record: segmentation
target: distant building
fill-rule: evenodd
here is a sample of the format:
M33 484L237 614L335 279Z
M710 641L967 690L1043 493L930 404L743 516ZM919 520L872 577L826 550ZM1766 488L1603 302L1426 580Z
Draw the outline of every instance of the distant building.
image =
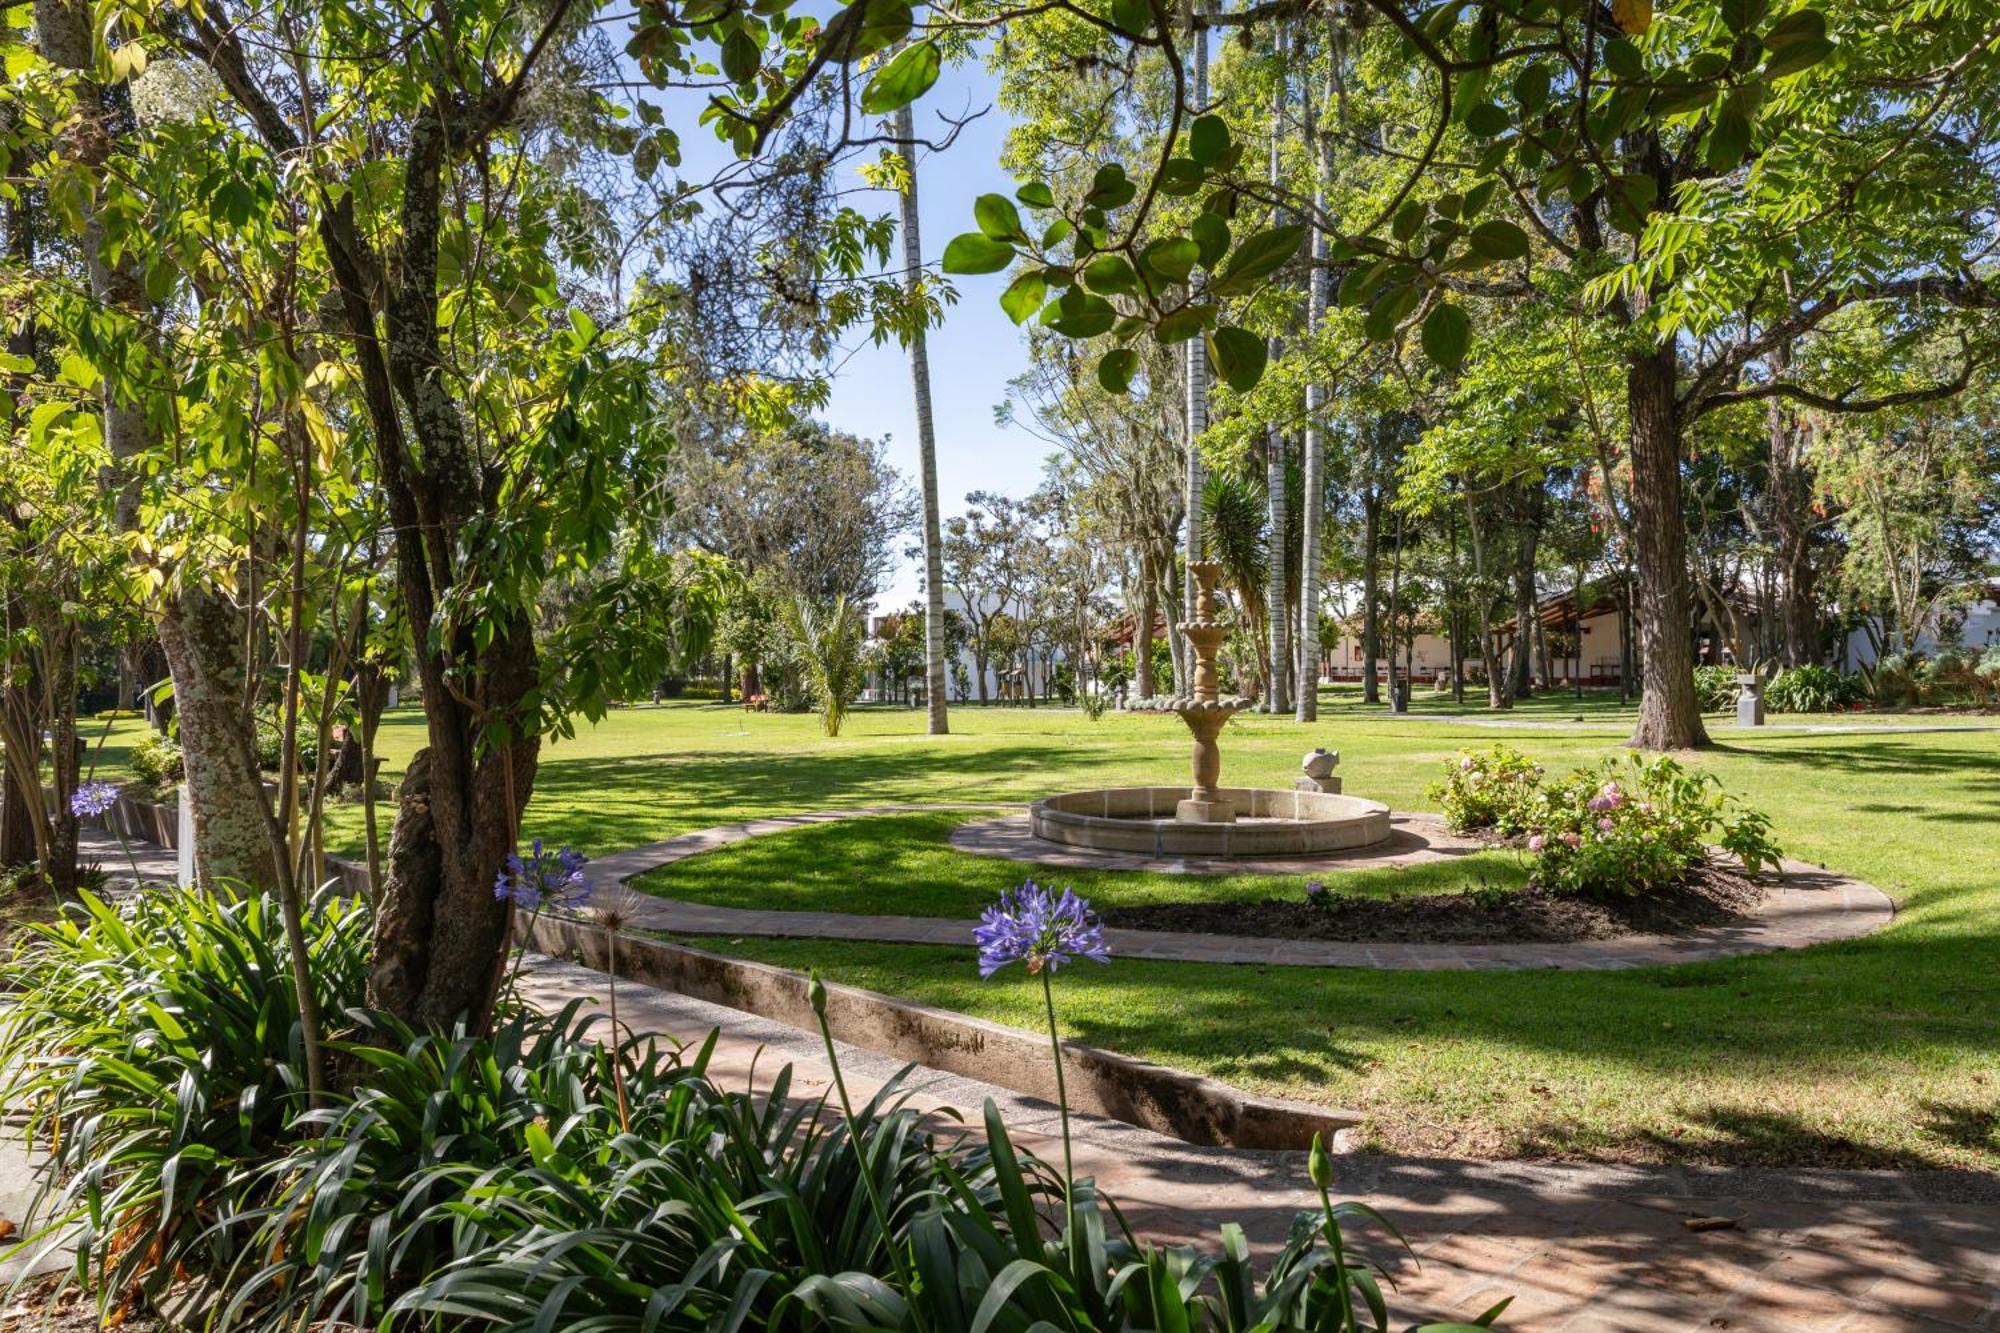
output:
M1930 626L1916 635L1912 647L1925 655L1934 655L1948 643L1974 653L2000 645L2000 579L1989 579L1982 582L1971 600L1946 612L1944 617L1949 633L1939 635L1937 626ZM1844 641L1842 668L1849 670L1874 665L1887 646L1887 637L1880 617L1868 617L1865 622L1849 632Z

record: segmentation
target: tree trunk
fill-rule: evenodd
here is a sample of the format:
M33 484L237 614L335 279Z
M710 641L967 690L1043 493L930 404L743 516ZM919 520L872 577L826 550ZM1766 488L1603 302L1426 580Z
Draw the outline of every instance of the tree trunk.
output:
M1196 337L1184 342L1186 403L1185 408L1184 534L1183 564L1191 564L1204 558L1205 544L1202 519L1205 470L1200 450L1200 437L1208 425L1208 371L1204 338ZM1190 34L1191 94L1196 107L1207 103L1208 39L1205 29ZM1196 583L1191 575L1184 582L1183 620L1195 620ZM1187 669L1185 651L1176 654L1176 692L1188 693L1192 683L1181 676Z
M203 674L242 661L238 646L210 656L222 620L237 620L227 601L204 589L192 575L182 581L183 591L164 601L159 632L174 681L197 836L197 867L204 883L215 873L268 887L273 863L263 830L260 789L236 752L234 727L247 727L243 676ZM41 51L53 64L77 73L78 127L67 133L80 166L99 169L112 151L114 111L96 79L89 10L71 0L36 0L36 25ZM156 445L158 436L142 407L107 376L102 393L103 434L114 464L105 481L114 491L114 522L121 533L136 526L139 492L126 462ZM151 328L153 314L137 259L129 255L106 261L103 222L94 210L86 212L81 241L93 299L104 309L120 311L142 330ZM261 854L237 847L237 829L255 829ZM203 833L219 841L213 859L202 851Z
M276 865L263 803L262 779L254 764L255 730L243 707L243 639L240 613L225 599L190 586L182 591L170 611L161 615L157 630L173 676L187 797L191 802L195 838L194 859L197 882L209 887L224 879L267 890L276 886Z
M1286 447L1283 435L1276 431L1268 431L1266 467L1269 529L1266 592L1267 651L1268 667L1264 694L1266 711L1273 715L1290 710L1289 671L1291 652L1287 618L1286 533ZM1272 360L1276 359L1274 338Z
M1676 349L1671 343L1654 351L1630 355L1627 365L1627 390L1631 429L1632 529L1637 599L1636 612L1642 686L1638 722L1629 744L1650 749L1678 749L1706 745L1707 739L1694 690L1690 627L1691 613L1681 497L1681 428L1675 394L1677 379Z
M1364 701L1372 704L1381 701L1376 672L1377 661L1381 653L1380 624L1378 608L1380 585L1380 493L1371 479L1363 493L1363 576L1362 580L1363 620L1362 632Z
M1516 700L1532 694L1532 657L1538 608L1536 573L1538 546L1545 493L1537 483L1523 495L1522 524L1518 537L1514 575L1514 607L1515 629L1510 668L1510 693Z
M935 736L949 731L945 682L946 670L944 576L935 435L925 329L920 325L912 330L908 343L920 459L926 605L925 616L927 731ZM896 133L901 142L909 180L901 201L905 290L914 295L923 281L913 110L907 103L897 111Z
M1811 510L1813 486L1810 470L1801 457L1808 428L1795 407L1780 398L1772 398L1768 409L1769 479L1780 586L1777 592L1779 649L1784 665L1795 667L1820 661L1818 616L1810 537L1813 518ZM1772 357L1774 375L1782 375L1790 365L1790 346L1782 346Z

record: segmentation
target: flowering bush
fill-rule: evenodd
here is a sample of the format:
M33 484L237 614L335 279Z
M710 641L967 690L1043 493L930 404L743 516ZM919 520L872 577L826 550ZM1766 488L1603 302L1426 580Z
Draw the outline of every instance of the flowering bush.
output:
M1555 892L1602 897L1632 895L1678 884L1703 860L1710 838L1738 857L1751 874L1776 861L1779 853L1769 836L1769 821L1762 813L1742 808L1712 774L1690 772L1669 756L1628 756L1623 763L1612 759L1596 769L1580 769L1535 794L1522 814L1528 822L1526 849L1535 856L1534 883Z
M1523 813L1533 798L1544 769L1508 746L1496 744L1486 753L1463 752L1448 766L1444 780L1428 787L1426 796L1441 805L1452 828L1459 831L1492 828L1509 835L1525 831Z

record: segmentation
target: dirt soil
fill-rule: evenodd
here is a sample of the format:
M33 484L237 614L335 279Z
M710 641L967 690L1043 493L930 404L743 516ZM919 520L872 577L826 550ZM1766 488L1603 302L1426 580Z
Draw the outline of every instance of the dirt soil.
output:
M1608 939L1634 935L1674 935L1739 921L1762 901L1768 886L1711 858L1683 886L1609 903L1552 894L1536 890L1415 895L1389 899L1340 894L1331 885L1316 903L1303 897L1245 902L1178 903L1111 908L1101 913L1105 924L1116 927L1274 938L1411 943L1542 943Z
M98 1306L89 1293L73 1283L65 1283L54 1275L32 1282L15 1292L0 1310L0 1333L100 1333ZM178 1326L154 1313L138 1310L112 1311L112 1317L121 1333L173 1333Z

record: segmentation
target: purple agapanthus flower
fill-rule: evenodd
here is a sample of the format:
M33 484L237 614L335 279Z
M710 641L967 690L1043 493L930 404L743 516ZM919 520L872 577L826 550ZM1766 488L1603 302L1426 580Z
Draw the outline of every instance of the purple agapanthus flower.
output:
M583 870L588 860L583 854L567 846L553 852L545 851L542 839L535 839L528 857L510 852L503 869L496 878L494 892L495 899L509 900L523 909L533 911L545 906L577 910L588 903L592 887Z
M69 804L73 815L80 818L100 816L107 812L116 802L121 788L105 780L97 779L82 783L72 793Z
M979 950L981 977L989 977L1011 962L1024 961L1030 974L1038 974L1046 967L1051 973L1078 956L1107 964L1111 958L1100 924L1087 903L1067 887L1058 895L1028 879L1018 888L1003 892L998 903L986 910L972 935Z

